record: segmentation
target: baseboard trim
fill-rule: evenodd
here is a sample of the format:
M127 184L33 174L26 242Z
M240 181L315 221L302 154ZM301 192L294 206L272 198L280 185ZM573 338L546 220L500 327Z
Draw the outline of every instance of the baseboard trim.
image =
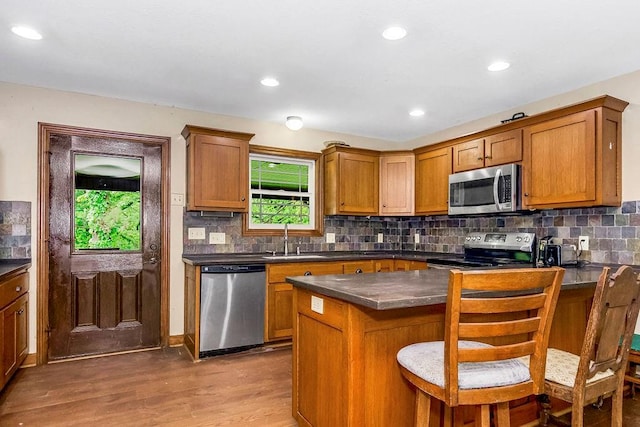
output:
M169 337L169 342L168 340L169 347L179 347L184 345L184 335L175 335Z
M35 353L29 353L21 365L20 368L28 368L37 366L37 354Z

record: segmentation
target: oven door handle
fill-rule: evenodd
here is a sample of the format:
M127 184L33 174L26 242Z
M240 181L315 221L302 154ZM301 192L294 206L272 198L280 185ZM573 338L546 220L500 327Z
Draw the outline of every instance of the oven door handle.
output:
M499 181L502 174L502 170L497 168L496 173L494 179L493 187L493 191L494 201L497 210L500 211L501 210L499 196L498 192L499 186Z

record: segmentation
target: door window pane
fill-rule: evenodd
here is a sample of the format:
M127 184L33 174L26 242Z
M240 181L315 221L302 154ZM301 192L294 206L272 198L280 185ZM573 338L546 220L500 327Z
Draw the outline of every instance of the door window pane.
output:
M140 183L141 159L123 157L76 154L74 160L74 250L106 250L139 251L141 247L141 194Z

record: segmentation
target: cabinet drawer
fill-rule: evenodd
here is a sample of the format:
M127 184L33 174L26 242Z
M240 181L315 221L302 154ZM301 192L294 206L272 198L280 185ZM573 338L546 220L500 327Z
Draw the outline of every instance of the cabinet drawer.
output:
M324 263L293 263L273 265L267 265L267 279L269 283L273 283L284 282L286 277L291 276L316 275L338 274L342 274L343 270L342 263L328 262Z
M342 330L344 320L346 316L346 305L339 301L322 295L299 289L295 289L297 305L297 316L304 315L322 323L337 329Z
M372 273L374 272L373 260L367 260L363 261L351 261L343 263L343 273L346 274Z
M0 284L0 308L4 307L20 296L26 293L28 290L29 283L28 278L28 274L25 272L6 281Z

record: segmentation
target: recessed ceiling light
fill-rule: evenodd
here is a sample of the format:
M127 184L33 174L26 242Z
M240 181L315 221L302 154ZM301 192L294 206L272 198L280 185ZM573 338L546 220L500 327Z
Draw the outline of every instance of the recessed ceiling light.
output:
M383 31L382 35L385 39L394 41L395 40L399 40L405 37L407 33L406 29L405 29L401 27L389 27Z
M23 26L15 26L10 29L13 33L21 37L32 40L41 40L42 36L39 32L31 28Z
M420 117L425 115L425 111L420 109L415 109L413 110L412 110L408 113L413 117Z
M271 77L266 77L261 80L261 84L265 86L272 87L274 87L279 86L280 82L276 79Z
M508 62L500 61L496 61L488 66L488 70L491 71L502 71L510 67L510 65Z

